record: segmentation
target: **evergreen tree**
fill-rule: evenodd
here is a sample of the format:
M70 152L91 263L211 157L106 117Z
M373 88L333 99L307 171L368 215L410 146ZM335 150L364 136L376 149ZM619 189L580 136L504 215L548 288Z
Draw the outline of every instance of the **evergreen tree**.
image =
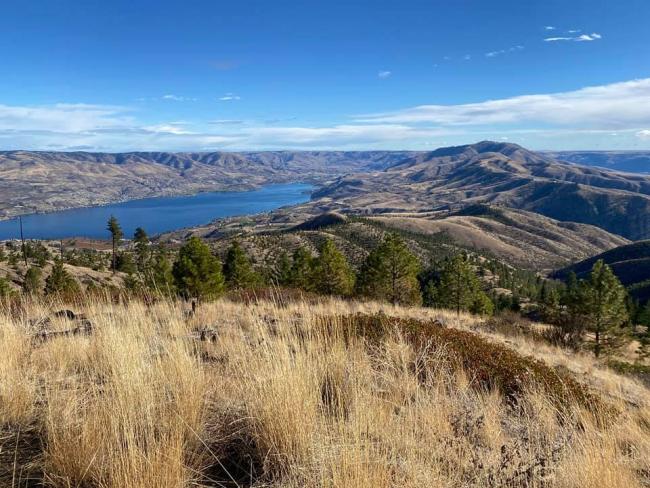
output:
M588 279L583 282L580 291L580 297L587 330L593 332L595 337L594 352L597 358L602 351L603 347L612 346L620 335L620 327L627 321L626 296L626 291L611 269L603 260L599 260L594 265Z
M149 246L150 241L146 232L142 227L137 227L134 233L134 243L136 259L136 265L139 272L143 273L145 272L150 255Z
M259 284L261 280L259 275L254 271L248 257L238 241L233 241L227 253L224 265L224 274L226 282L229 288L234 289L241 289L252 288Z
M7 256L4 248L5 247L0 244L0 262L2 262L6 260L7 258Z
M0 299L5 298L7 298L14 294L14 291L10 285L8 279L4 277L0 277Z
M329 295L348 296L352 293L354 285L355 277L345 257L338 249L331 239L327 239L320 249L320 253L314 262L312 280L313 285L318 292Z
M427 307L436 307L440 306L439 301L439 292L434 279L430 279L424 287L423 296L423 305Z
M180 249L172 270L176 287L181 295L187 298L209 299L218 297L224 291L224 280L221 262L211 253L210 248L197 237L191 237Z
M64 267L63 262L58 258L53 265L50 275L47 278L45 284L45 294L47 295L74 294L80 291L79 285L72 275L71 276Z
M117 218L112 215L111 216L108 221L107 226L107 230L111 233L112 247L112 268L114 274L117 269L117 260L116 251L120 241L123 236L123 232Z
M484 291L478 289L475 293L473 300L469 308L469 311L474 314L481 315L493 315L495 307L492 301Z
M175 290L174 277L172 271L172 266L168 258L167 253L163 246L161 245L152 260L152 265L145 271L145 282L148 288L154 291L167 295L172 294Z
M650 299L643 308L642 306L639 311L637 316L637 320L638 324L643 326L650 327Z
M121 252L117 254L116 265L116 269L121 272L131 275L137 272L137 268L136 264L134 261L132 254L127 252Z
M468 311L476 301L476 296L480 289L479 282L466 257L462 254L458 254L446 262L441 274L439 289L439 301L444 306L455 310L459 315L461 311Z
M542 296L540 307L541 316L543 320L551 324L559 324L561 321L562 306L561 308L561 296L557 289L549 287Z
M368 255L360 271L358 287L360 293L370 297L382 300L386 300L394 304L420 305L422 301L419 282L417 276L420 269L420 265L416 257L412 254L399 236L391 233L387 235L383 242L373 250Z
M281 286L291 286L291 281L292 269L291 262L288 255L286 251L283 251L278 260L275 273L274 282Z
M289 285L306 291L310 291L314 288L312 278L313 258L309 250L303 246L299 246L294 252L293 255L289 281Z
M40 294L43 290L42 274L42 270L37 267L31 267L27 269L24 277L23 282L22 288L23 292L29 295L36 295Z

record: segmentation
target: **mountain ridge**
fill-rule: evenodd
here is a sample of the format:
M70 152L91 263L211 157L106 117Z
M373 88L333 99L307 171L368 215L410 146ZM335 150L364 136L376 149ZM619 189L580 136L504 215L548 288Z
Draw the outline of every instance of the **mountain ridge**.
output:
M495 204L539 213L557 220L578 222L595 225L633 240L650 237L650 176L630 174L561 162L545 155L532 152L514 144L484 141L478 144L453 147L417 155L380 171L344 176L313 193L313 198L329 203L332 210L366 209L366 213L437 210L454 211L464 206L479 203Z

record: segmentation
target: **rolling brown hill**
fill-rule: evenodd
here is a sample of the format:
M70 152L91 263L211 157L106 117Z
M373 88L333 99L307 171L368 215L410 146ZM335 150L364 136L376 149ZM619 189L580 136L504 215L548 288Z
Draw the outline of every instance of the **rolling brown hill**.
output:
M173 232L161 236L162 240L179 242L193 234L209 240L220 241L224 247L234 238L242 241L259 263L269 256L277 256L284 250L293 250L302 242L315 251L324 237L332 236L351 261L358 265L367 252L378 243L387 231L396 231L402 234L416 254L426 263L446 249L469 249L521 268L539 271L549 271L629 243L627 239L591 225L558 221L535 213L485 205L475 205L455 214L444 216L439 213L424 213L384 214L359 218L328 212L312 216L308 212L310 204L277 210L271 213L254 216L223 219L198 228Z
M313 197L319 207L350 212L376 213L402 211L456 211L471 204L488 203L539 213L557 220L591 224L633 240L650 237L650 176L616 172L594 167L588 167L562 162L544 154L531 152L518 145L485 141L477 144L439 149L429 153L421 153L381 171L344 176L314 193Z
M97 205L146 197L192 193L204 191L249 189L263 184L295 181L318 182L347 173L387 167L414 154L402 151L340 152L271 152L231 153L223 152L201 153L177 153L153 152L119 153L53 152L11 151L0 153L0 219L28 213L53 211L76 207Z

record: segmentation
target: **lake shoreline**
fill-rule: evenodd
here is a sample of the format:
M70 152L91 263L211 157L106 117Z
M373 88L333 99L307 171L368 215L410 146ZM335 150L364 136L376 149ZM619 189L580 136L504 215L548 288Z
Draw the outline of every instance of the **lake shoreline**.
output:
M72 214L97 214L106 209L115 210L116 214L131 209L135 211L147 212L160 223L160 215L156 215L155 208L160 207L161 211L168 210L172 215L178 208L195 206L206 219L199 221L193 219L185 225L169 224L172 226L153 230L147 229L147 222L143 221L138 225L146 229L152 236L209 224L224 218L249 216L266 213L285 207L308 202L316 186L311 182L281 182L262 185L245 185L248 189L236 190L222 190L162 195L118 201L99 205L72 207L66 209L24 214L9 218L0 219L0 242L19 238L17 230L9 231L11 223L17 226L21 217L26 228L25 238L32 240L56 240L77 238L99 240L103 239L96 229L78 234L70 234L64 235L50 223L50 230L34 230L33 224L35 220L61 219ZM259 197L259 208L255 207L254 202L248 197ZM215 211L214 215L206 215L206 205ZM241 203L242 212L234 210L236 203ZM231 209L223 212L219 204ZM54 235L43 235L49 231ZM241 197L241 202L236 201Z

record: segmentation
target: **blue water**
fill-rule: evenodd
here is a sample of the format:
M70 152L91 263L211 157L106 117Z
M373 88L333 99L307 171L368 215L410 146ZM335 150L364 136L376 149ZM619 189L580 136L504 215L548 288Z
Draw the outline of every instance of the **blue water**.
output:
M308 201L312 185L300 183L269 185L257 190L233 192L211 192L188 196L150 198L97 207L74 209L44 214L34 214L23 217L23 231L26 239L56 239L72 237L82 237L104 239L110 238L106 228L107 221L112 214L119 220L126 237L131 237L136 227L142 227L151 235L180 228L205 224L217 218L254 214ZM0 222L0 240L16 238L20 236L19 224L17 219Z

